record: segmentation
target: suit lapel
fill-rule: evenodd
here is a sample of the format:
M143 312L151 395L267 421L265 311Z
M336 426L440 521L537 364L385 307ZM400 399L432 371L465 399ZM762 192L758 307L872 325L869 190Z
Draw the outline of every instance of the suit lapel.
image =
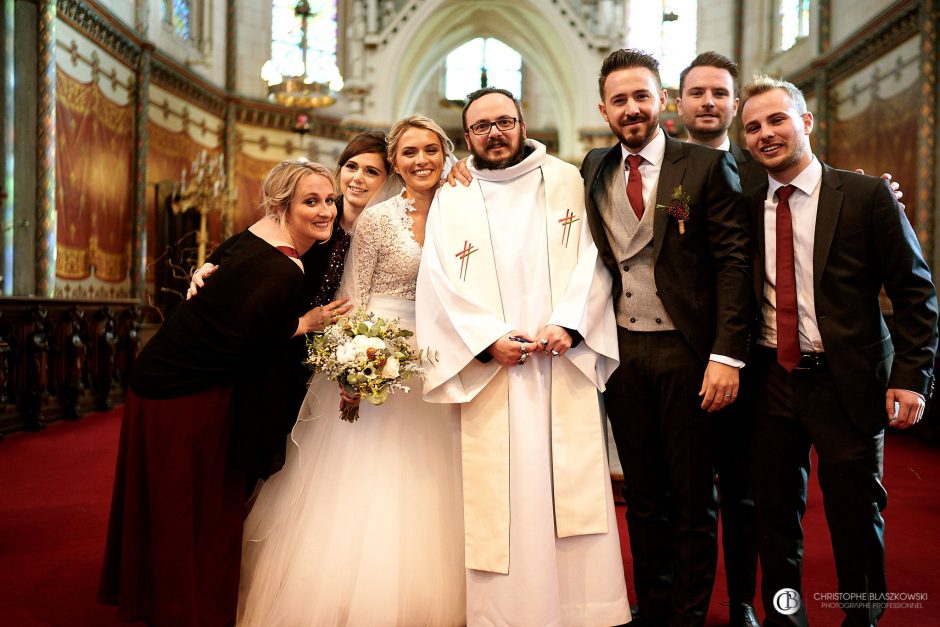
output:
M732 142L729 147L729 151L732 155L738 165L742 164L750 160L750 154L744 151L741 147L736 144Z
M656 201L652 209L654 213L654 263L658 258L667 229L669 218L665 211L659 209L659 205L669 205L674 191L682 182L685 171L683 143L670 137L664 130L660 128L660 132L664 133L666 142L664 157L657 186Z
M818 290L837 225L843 201L842 183L838 173L825 164L822 164L823 172L816 219L813 256L814 292Z
M620 165L621 161L620 157L621 151L619 143L612 147L595 162L597 165L585 172L587 178L585 185L587 190L586 199L586 205L588 220L592 227L592 233L601 258L610 268L616 266L607 236L599 207L599 203L595 202L595 194L602 194L602 202L607 203L607 182L612 174Z
M769 185L765 178L764 184L751 190L747 194L747 204L750 209L753 228L754 248L754 270L753 274L755 295L759 304L762 298L766 264L765 259L766 254L765 237L765 203Z

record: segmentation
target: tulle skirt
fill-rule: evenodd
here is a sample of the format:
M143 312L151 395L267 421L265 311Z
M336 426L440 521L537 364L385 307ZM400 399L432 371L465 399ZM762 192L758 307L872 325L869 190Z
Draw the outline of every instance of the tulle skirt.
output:
M362 402L359 420L352 424L340 421L338 385L318 375L313 379L289 441L286 465L261 488L245 525L238 624L266 626L444 626L465 624L465 573L460 469L459 410L454 406L423 403L419 380L409 393L395 392L381 407ZM400 317L405 327L413 328L413 301L373 297L369 307L377 314Z

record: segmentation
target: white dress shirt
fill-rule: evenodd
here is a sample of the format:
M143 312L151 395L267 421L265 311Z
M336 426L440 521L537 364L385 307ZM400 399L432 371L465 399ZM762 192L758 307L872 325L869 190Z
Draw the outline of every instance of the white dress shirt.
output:
M798 324L801 351L823 352L824 348L816 317L813 286L813 256L816 220L822 176L822 166L815 157L789 184L796 188L788 200L791 213L792 225ZM765 271L762 304L763 323L759 343L765 346L777 348L776 300L776 208L778 200L775 195L777 190L784 185L769 175L768 193L764 203Z
M657 127L655 136L637 153L632 153L621 142L622 156L622 166L629 174L629 166L626 160L628 155L637 154L645 159L639 166L642 183L642 191L645 208L650 206L650 195L658 186L658 182L664 158L666 144L665 131ZM744 367L745 362L722 355L710 354L709 360L738 368ZM653 203L654 210L659 210Z

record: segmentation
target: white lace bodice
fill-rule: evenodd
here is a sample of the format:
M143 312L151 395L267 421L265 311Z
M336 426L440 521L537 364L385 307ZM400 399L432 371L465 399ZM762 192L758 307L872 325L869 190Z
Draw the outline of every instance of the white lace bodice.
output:
M356 304L367 304L372 295L386 295L414 301L416 281L421 255L421 247L415 240L412 233L413 222L410 213L414 211L412 201L399 195L366 209L357 219L347 262L351 271L344 274L344 282L352 282L352 285L343 285L343 291Z

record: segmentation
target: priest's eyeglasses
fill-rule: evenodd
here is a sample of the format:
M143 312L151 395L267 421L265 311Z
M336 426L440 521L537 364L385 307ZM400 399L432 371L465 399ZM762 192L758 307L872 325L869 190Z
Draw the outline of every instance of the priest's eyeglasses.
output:
M517 119L518 118L502 117L493 122L485 121L476 122L468 127L474 135L486 135L490 133L492 127L494 126L501 131L508 131L516 127Z

